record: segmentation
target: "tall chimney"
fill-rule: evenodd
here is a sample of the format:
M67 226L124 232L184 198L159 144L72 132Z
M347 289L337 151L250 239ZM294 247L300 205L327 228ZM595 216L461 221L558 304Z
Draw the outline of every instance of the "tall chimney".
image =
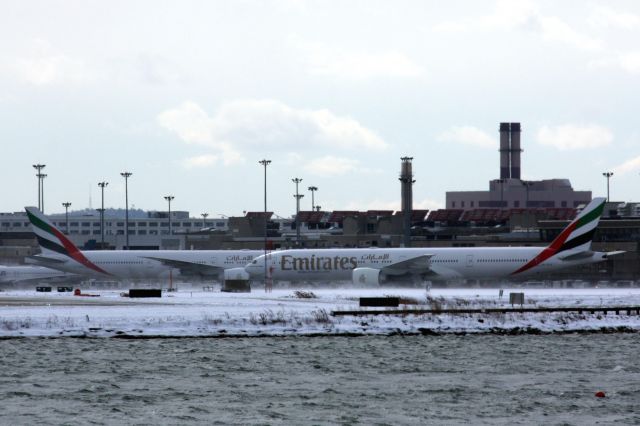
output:
M411 247L411 237L410 230L411 226L412 204L412 186L415 181L413 178L412 167L412 163L413 157L401 157L401 171L399 180L401 181L401 205L403 217L403 241L405 247Z
M511 178L516 179L521 179L521 145L520 141L521 133L521 127L520 123L511 123L510 128L510 152L511 156L510 161L510 174Z
M509 123L500 123L500 179L507 179L511 177L510 162L510 151L509 136L510 128Z

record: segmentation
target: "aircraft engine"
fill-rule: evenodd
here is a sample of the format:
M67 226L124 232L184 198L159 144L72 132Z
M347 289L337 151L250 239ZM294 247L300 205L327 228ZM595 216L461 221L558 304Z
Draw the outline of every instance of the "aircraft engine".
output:
M378 285L380 284L379 280L380 270L372 268L354 268L352 275L352 280L353 284L358 285Z
M233 281L237 280L246 281L250 280L250 276L245 269L240 267L241 268L233 268L224 270L224 281Z

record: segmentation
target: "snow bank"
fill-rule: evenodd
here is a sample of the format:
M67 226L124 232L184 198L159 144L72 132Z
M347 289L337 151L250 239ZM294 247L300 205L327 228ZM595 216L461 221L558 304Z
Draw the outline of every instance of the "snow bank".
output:
M315 298L297 298L292 290L274 290L271 294L257 291L247 294L189 291L166 294L160 299L131 299L120 297L119 292L100 291L98 298L81 298L62 293L45 294L23 291L0 293L0 337L40 336L45 337L65 336L126 337L171 336L179 337L196 336L206 337L341 334L387 334L496 333L599 331L640 331L640 315L556 313L469 314L352 316L332 316L331 311L358 309L359 296L399 296L413 307L429 308L435 304L448 308L507 307L509 291L525 291L525 307L640 305L640 289L506 289L501 300L496 289L440 289L429 292L413 289L312 289Z

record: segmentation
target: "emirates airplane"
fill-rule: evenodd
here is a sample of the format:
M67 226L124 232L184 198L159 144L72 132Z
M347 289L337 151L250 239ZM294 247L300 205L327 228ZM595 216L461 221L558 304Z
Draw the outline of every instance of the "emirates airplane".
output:
M256 258L244 268L255 279L264 278L266 269L267 277L276 280L299 281L328 281L351 280L356 284L376 284L401 278L424 279L429 280L466 278L479 279L488 278L519 277L542 272L550 272L569 267L604 261L610 256L623 252L592 252L591 247L592 239L604 208L605 198L594 198L548 247L476 247L454 248L387 248L345 249L299 249L274 252Z
M42 253L27 259L33 264L80 275L110 279L148 279L168 277L170 272L179 275L221 280L234 278L233 268L246 274L242 268L263 251L251 250L149 250L133 251L125 250L81 251L35 207L26 207L25 209L39 243Z

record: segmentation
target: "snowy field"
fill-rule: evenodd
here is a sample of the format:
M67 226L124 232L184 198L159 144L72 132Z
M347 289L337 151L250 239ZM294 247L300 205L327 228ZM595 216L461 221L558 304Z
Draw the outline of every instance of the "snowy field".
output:
M39 336L47 337L68 336L122 337L129 336L253 336L339 334L464 333L491 332L495 333L640 330L640 316L595 313L451 314L427 315L333 316L332 311L358 309L359 296L398 296L408 303L400 308L482 308L508 307L508 296L511 291L525 292L525 306L535 307L586 306L640 306L640 289L505 289L501 300L496 289L432 289L428 294L425 290L381 288L377 289L321 289L303 290L308 298L301 298L291 289L277 289L270 293L259 290L242 294L183 290L173 293L164 293L160 299L131 299L120 296L120 291L88 291L101 297L80 297L64 293L37 293L33 291L7 291L0 293L0 337Z

